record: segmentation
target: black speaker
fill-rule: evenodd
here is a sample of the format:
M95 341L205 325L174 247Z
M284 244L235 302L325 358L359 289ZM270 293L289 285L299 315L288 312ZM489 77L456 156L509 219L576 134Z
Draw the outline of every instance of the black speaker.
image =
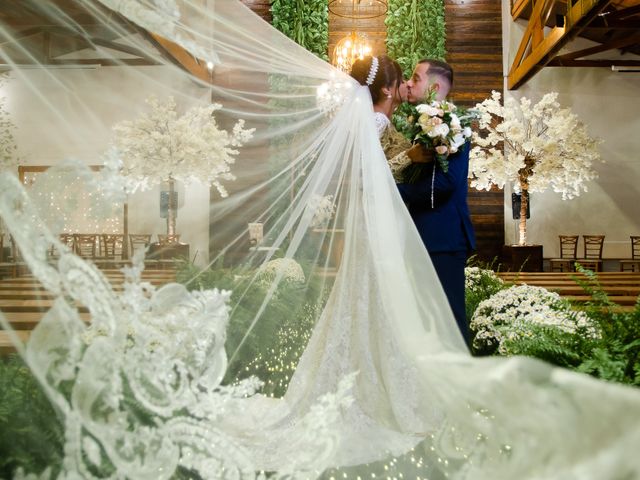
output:
M168 218L169 200L170 195L170 191L160 191L160 218ZM173 195L173 208L177 218L178 200L178 192L174 190Z
M515 221L520 219L521 202L521 194L517 193L512 193L512 217ZM527 199L527 203L526 218L529 219L530 217L530 210L531 200L527 191L526 193Z

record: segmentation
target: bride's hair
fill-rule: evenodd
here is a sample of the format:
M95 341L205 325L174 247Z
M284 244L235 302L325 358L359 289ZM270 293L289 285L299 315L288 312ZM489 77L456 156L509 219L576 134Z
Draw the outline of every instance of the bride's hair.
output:
M377 56L378 64L377 71L373 72L373 78L371 78L373 57L369 56L356 60L352 66L351 72L351 76L355 79L362 85L368 85L371 95L374 104L378 102L383 95L381 92L382 87L391 88L395 82L400 82L402 78L402 74L401 69L398 63L386 55Z

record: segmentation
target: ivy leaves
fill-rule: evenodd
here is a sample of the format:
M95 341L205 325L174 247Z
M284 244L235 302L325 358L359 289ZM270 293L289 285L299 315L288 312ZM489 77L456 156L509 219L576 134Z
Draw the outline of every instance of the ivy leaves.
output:
M445 27L444 0L389 0L387 17L385 21L387 28L387 38L386 45L389 56L395 59L401 66L406 77L410 76L414 66L420 59L427 58L444 59L446 53L445 44L446 36Z
M328 25L329 21L328 4L327 0L271 0L272 23L274 27L305 48L324 60L328 61Z

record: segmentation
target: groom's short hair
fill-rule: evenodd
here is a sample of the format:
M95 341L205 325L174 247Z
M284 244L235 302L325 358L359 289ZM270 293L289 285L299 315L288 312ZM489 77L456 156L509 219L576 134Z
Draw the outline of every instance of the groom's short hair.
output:
M418 64L429 63L429 68L426 74L432 75L436 75L441 77L448 81L451 86L453 85L453 71L450 65L446 62L435 59L426 58L419 61Z

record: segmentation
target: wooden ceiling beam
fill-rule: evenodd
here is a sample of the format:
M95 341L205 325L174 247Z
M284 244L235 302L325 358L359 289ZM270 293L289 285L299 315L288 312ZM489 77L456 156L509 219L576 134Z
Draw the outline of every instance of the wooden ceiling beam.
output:
M627 36L614 40L612 40L604 44L580 50L562 55L554 58L553 61L557 60L560 62L569 60L573 60L610 50L623 48L640 42L640 33L632 36Z
M545 30L546 19L557 0L537 0L533 5L533 10L518 50L512 63L508 76L507 85L510 90L516 89L523 84L536 73L552 60L553 56L569 41L573 38L601 12L609 5L611 0L578 0L569 8L564 19L564 27L557 26L550 29L547 34Z
M588 60L566 60L561 62L556 62L556 58L546 66L553 67L576 67L609 68L614 66L623 67L640 67L640 61L636 60L622 60L618 59L614 60L604 60L600 59Z
M640 15L640 4L630 7L624 8L620 10L603 15L603 19L606 23L613 21L622 20L636 15Z
M17 32L14 36L10 37L2 37L7 39L0 43L0 48L7 45L14 43L19 40L33 36L39 34L43 31L41 27L31 27Z
M206 68L206 64L193 56L183 48L177 44L161 36L151 32L148 32L149 36L152 38L154 42L180 65L197 78L203 82L210 83L211 79L211 72Z
M142 58L124 59L102 58L89 59L85 58L81 59L50 59L46 62L38 63L18 64L18 67L28 65L40 66L43 68L65 66L71 68L75 66L82 68L89 66L98 65L103 67L130 66L153 66L158 65L158 63ZM13 68L14 64L0 62L0 69Z

